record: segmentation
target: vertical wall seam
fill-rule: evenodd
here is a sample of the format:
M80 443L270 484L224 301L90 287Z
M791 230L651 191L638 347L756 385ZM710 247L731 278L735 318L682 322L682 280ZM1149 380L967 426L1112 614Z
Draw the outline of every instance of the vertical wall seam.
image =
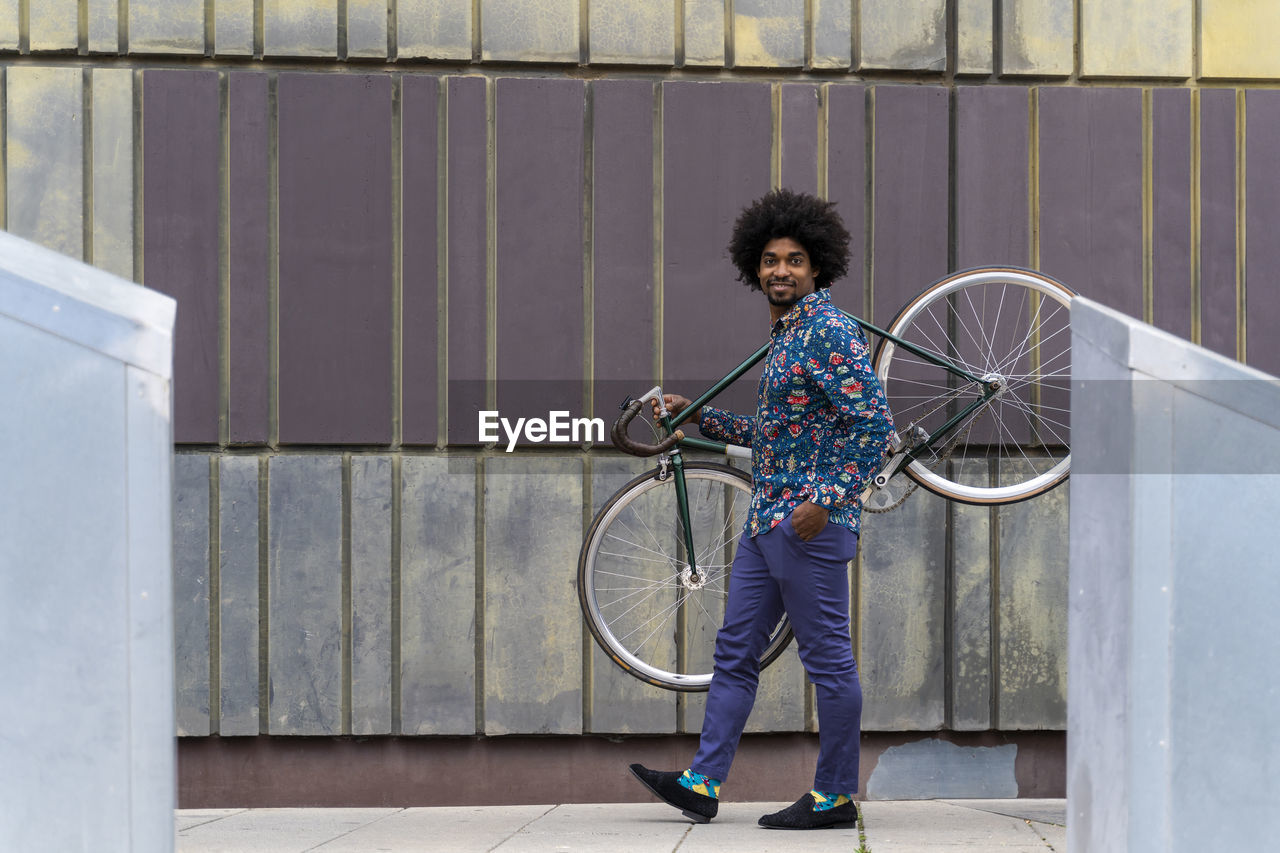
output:
M402 700L402 605L403 481L403 454L398 452L391 455L391 502L390 629L390 678L391 732L393 736L402 734L403 725Z
M664 82L654 83L652 156L653 160L653 302L653 374L657 382L663 381L664 361L663 355L664 339L664 209L665 199L664 176L664 111L663 106Z
M231 193L229 73L219 72L219 154L218 173L219 195L218 227L219 337L219 403L218 424L219 446L224 449L229 443L231 370L230 366L231 310L230 275L230 199Z
M782 82L776 82L770 85L771 133L770 166L770 185L771 189L777 189L781 186L782 152L782 123L781 116Z
M118 0L117 7L117 53L122 54L127 54L129 33L128 26L129 5L128 0Z
M7 96L8 86L8 69L0 66L0 229L8 229L8 201L7 197L8 175L8 100ZM135 195L135 210L139 205L139 200ZM137 143L137 137L135 133L135 147ZM137 111L135 102L135 116Z
M344 452L341 457L340 534L340 686L340 711L339 734L352 735L353 664L354 648L352 631L353 619L353 598L352 511L352 485L353 481L352 456L351 452Z
M1192 0L1192 81L1199 81L1202 74L1202 58L1201 51L1202 29L1202 15L1201 0Z
M674 20L673 39L673 67L678 68L684 67L686 60L686 30L685 26L686 0L674 0L673 5Z
M388 62L393 63L398 62L398 5L397 0L387 0L387 42L386 49Z
M875 263L874 256L875 214L876 123L875 108L876 90L874 86L868 86L865 91L865 100L864 201L864 274L863 317L874 317L874 285Z
M1153 91L1148 87L1141 90L1142 173L1141 178L1142 218L1142 288L1143 320L1149 324L1154 322L1154 142L1153 119Z
M486 352L485 360L486 372L486 383L485 396L487 409L496 411L497 407L497 305L497 212L496 99L496 80L491 77L485 77L486 138L485 193L485 225L486 229L485 250L486 319L485 326Z
M271 678L269 648L270 610L270 537L269 533L270 517L270 455L261 455L258 460L258 672L259 733L270 734L270 696Z
M860 0L851 0L850 7L850 69L855 70L860 67L861 59L861 40L860 23L861 15Z
M814 46L815 42L814 33L814 23L813 6L814 0L804 0L803 17L803 50L802 69L806 71L813 69L814 59Z
M485 560L486 540L485 529L486 525L485 502L485 458L478 455L475 459L475 561L474 644L475 676L475 730L477 734L485 734L485 704L486 662L485 657L486 635L485 605L486 597L486 564Z
M1247 268L1246 263L1247 237L1247 165L1246 161L1247 145L1247 106L1246 91L1240 87L1236 92L1236 172L1235 176L1236 192L1236 256L1235 273L1237 337L1236 358L1243 363L1247 362Z
M582 355L584 416L594 416L594 222L594 83L587 81L584 85L582 209L583 255L583 351ZM582 701L581 715L583 732L591 732L593 727L593 640L584 620L579 620L581 649ZM582 473L582 491L583 495L580 539L590 527L592 503L592 455L585 452ZM591 435L587 439L589 449Z
M436 357L437 409L436 414L437 428L436 449L443 449L447 444L449 318L448 284L449 242L450 227L449 218L449 127L448 122L449 94L448 77L436 77L437 95L436 133L437 137L436 184L436 206L437 350Z
M133 273L134 281L141 283L145 281L144 274L144 146L143 98L144 72L136 69L133 73L133 117L132 121L133 141L132 148L133 170Z
M724 0L724 69L729 70L735 67L735 17L734 0Z
M1039 87L1033 87L1028 90L1029 105L1028 112L1028 172L1029 236L1030 244L1028 249L1031 268L1039 270L1041 265L1040 248L1041 210L1040 205L1040 146L1039 123Z
M81 257L84 262L92 265L94 256L93 224L94 220L93 172L94 164L92 89L92 68L84 67L81 71L81 131L82 141L81 173L82 205L81 216L82 242Z
M990 522L989 552L990 556L989 597L989 650L990 694L989 699L990 729L1000 730L1001 657L1000 650L1001 621L1000 610L1001 587L1000 534L1000 509L991 506L988 510ZM998 482L998 459L988 458L988 482Z
M336 60L343 63L348 59L349 49L349 7L348 0L336 0Z
M1201 101L1199 89L1191 89L1191 150L1192 154L1191 173L1191 239L1190 243L1191 299L1191 341L1200 345L1202 338L1201 293L1201 187L1202 155L1201 132Z
M578 17L579 30L578 37L578 62L582 67L590 63L590 38L589 34L590 20L590 0L579 0Z
M480 63L483 58L482 19L482 0L472 0L471 31L471 43L472 63Z
M393 75L391 95L391 268L392 274L391 315L391 449L396 452L401 448L403 441L404 347L404 310L403 225L404 218L403 155L403 75Z
M208 458L209 473L208 510L209 537L208 634L209 656L209 731L211 735L220 734L221 685L220 680L221 659L220 654L221 633L220 620L221 593L220 588L221 553L220 504L220 454L210 454Z
M1003 30L1003 0L993 0L992 7L992 72L997 80L1002 74L1003 52L1002 48Z
M278 448L280 441L280 417L279 394L280 375L279 328L280 311L279 228L279 104L278 91L279 77L277 73L271 73L268 78L268 94L267 233L268 316L267 321L268 373L268 443L271 448Z
M30 4L31 0L19 0L19 53L27 56L30 52Z
M88 0L78 0L77 5L77 41L76 54L82 56L87 55L88 51Z
M947 203L948 207L947 224L947 271L952 272L958 268L959 249L958 196L958 93L953 85L947 89L948 103L948 146Z
M265 0L254 0L254 19L253 52L254 58L261 59L265 56L265 17L264 6Z
M204 0L204 48L203 52L206 57L211 58L216 54L216 0Z
M822 83L817 86L818 105L817 124L817 168L818 196L829 201L830 195L829 158L830 154L829 128L830 124L829 107L830 83Z

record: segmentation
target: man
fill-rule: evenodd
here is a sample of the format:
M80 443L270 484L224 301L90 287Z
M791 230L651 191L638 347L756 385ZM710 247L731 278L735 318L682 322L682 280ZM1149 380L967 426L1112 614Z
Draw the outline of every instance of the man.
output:
M785 810L759 818L762 827L796 829L852 827L858 815L851 796L857 791L861 692L850 643L847 564L856 552L862 488L882 459L893 430L884 395L869 362L866 338L858 326L831 303L827 288L848 271L849 235L830 202L783 189L772 192L747 207L737 219L728 251L742 281L767 296L773 339L759 386L757 410L754 419L707 406L690 416L711 437L752 448L754 488L748 516L733 564L724 623L717 636L714 669L697 753L688 771L662 772L631 764L631 772L657 796L700 824L716 816L721 781L725 779L755 698L761 654L770 631L785 610L793 626L802 662L816 690L821 743L813 789ZM667 408L679 414L691 402L680 395L665 395Z

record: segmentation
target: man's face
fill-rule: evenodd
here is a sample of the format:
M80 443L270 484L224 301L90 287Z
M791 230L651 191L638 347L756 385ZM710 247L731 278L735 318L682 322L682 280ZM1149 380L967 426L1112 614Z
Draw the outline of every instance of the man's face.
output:
M770 241L763 249L758 270L760 284L768 299L775 320L797 302L815 291L815 277L821 271L812 266L807 252L801 244L792 238L782 237Z

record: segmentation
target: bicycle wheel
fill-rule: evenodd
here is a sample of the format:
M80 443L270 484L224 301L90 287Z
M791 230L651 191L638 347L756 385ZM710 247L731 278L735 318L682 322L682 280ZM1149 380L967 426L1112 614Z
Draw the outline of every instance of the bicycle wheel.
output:
M999 383L1000 392L905 468L907 474L925 488L945 498L976 505L1010 504L1042 494L1067 479L1070 462L1070 345L1069 312L1073 291L1040 272L1011 267L993 267L961 271L936 282L905 306L887 329L892 335L952 361L986 381ZM883 386L901 438L909 442L934 433L973 400L982 397L982 384L963 380L884 338L877 348L873 366Z
M674 475L659 480L657 468L632 480L613 495L593 520L580 553L578 569L579 598L588 627L602 649L626 672L645 682L674 691L704 691L710 685L715 636L722 622L732 560L750 503L750 476L730 466L711 463L688 463L684 466L689 511L700 579L692 579L677 510ZM792 637L785 614L775 629L760 661L762 669L778 657Z

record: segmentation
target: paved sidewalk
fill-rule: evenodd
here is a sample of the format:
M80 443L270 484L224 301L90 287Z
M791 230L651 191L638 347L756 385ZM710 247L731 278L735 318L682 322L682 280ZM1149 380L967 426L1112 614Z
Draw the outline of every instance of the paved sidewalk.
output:
M330 853L409 853L416 850L449 853L503 853L576 851L608 853L751 853L755 851L804 851L808 853L857 853L860 844L871 853L981 853L1041 853L1066 850L1065 800L1008 800L873 801L859 804L863 814L861 829L799 832L766 830L755 825L759 815L784 807L788 803L725 803L711 825L693 825L668 806L658 803L416 808L179 810L176 814L177 848L180 853L252 851L256 853L298 853L314 850Z

